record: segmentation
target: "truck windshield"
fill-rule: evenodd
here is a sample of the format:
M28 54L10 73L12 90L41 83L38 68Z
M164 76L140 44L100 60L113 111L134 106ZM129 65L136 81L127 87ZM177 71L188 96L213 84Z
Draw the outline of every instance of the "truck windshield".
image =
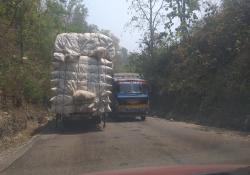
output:
M147 89L146 84L139 82L121 82L123 83L119 83L118 90L119 93L142 93L146 94L147 93Z

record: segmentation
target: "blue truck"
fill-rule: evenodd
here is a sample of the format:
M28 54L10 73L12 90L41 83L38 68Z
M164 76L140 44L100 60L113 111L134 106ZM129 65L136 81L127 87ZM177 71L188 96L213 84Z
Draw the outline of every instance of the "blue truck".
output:
M139 117L144 121L149 110L149 95L147 82L138 74L134 73L115 73L113 79L113 87L112 108L112 117L114 118L129 117Z

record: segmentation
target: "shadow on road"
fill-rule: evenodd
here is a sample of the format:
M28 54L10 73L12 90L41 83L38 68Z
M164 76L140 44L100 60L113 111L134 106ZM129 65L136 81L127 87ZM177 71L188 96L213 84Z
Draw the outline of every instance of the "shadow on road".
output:
M124 117L116 118L112 117L114 118L108 118L107 121L111 123L115 123L130 122L141 122L142 121L139 116L138 118L136 117L137 118L134 117Z
M64 125L60 122L57 127L56 125L56 121L55 120L51 120L46 124L36 129L33 133L33 135L40 134L46 135L47 134L60 134L64 135L71 134L80 134L92 132L99 132L103 130L102 125L96 125L88 121L80 120L72 121L68 121L66 125Z
M51 120L46 124L41 126L35 130L34 131L32 134L32 135L41 134L45 134L43 135L50 134L60 134L64 135L71 134L80 134L92 132L100 132L104 130L106 129L102 127L104 125L102 124L96 125L87 120L71 120L67 121L67 123L63 125L62 121L61 123L60 121L57 127L56 125L56 121L55 120ZM142 121L138 118L131 117L117 118L112 118L108 117L107 120L107 126L109 122L110 123L117 123L136 122L140 122Z

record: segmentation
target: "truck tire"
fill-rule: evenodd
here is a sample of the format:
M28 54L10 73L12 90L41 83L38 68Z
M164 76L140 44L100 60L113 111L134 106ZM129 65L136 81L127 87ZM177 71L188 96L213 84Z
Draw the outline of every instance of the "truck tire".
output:
M101 117L99 116L95 117L92 119L92 120L94 124L100 124L101 122Z
M144 115L142 116L141 117L141 121L145 121L146 120L146 116Z

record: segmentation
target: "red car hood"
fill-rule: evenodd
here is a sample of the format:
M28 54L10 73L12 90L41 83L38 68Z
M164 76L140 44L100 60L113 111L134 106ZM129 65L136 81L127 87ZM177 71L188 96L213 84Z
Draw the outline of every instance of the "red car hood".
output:
M112 171L94 173L84 174L82 175L201 175L214 173L231 172L236 170L240 168L247 167L243 165L210 165L208 166L172 166L162 167L142 168L131 169Z

